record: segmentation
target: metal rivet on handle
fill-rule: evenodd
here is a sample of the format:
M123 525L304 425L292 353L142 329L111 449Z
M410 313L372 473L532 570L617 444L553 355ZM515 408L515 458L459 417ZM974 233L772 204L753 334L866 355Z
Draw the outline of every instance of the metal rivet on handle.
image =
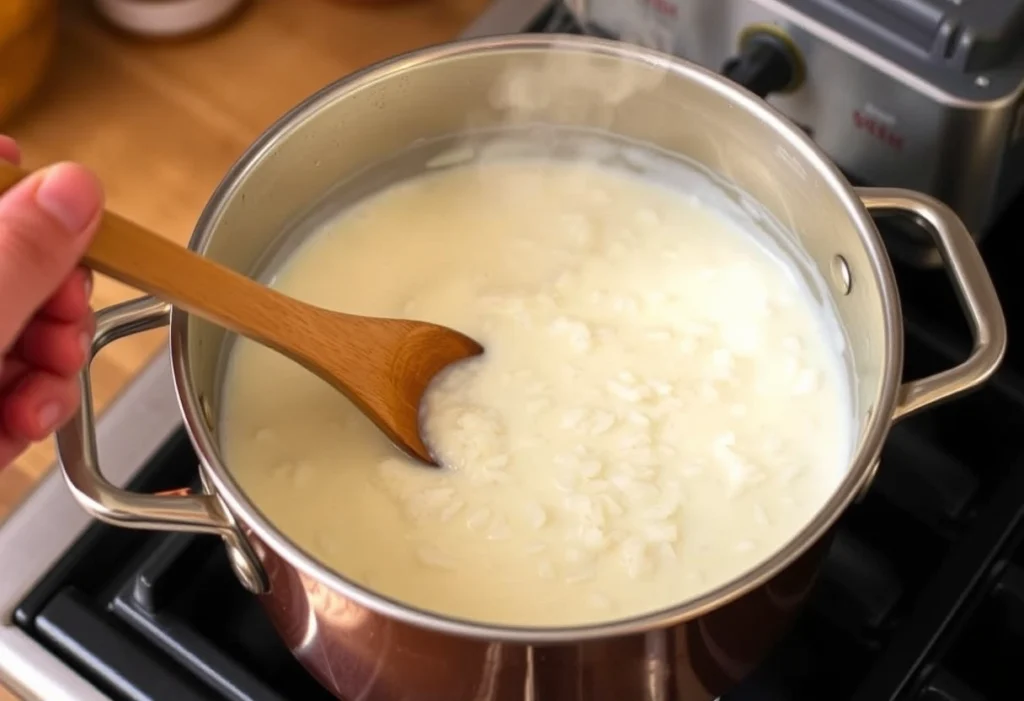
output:
M200 393L198 398L201 414L208 430L213 431L215 430L215 423L213 419L213 413L209 402L205 394L206 393Z
M246 539L236 529L232 528L221 533L222 538L231 567L236 577L247 591L253 594L260 595L269 592L269 583L261 564L260 558ZM200 464L199 471L204 492L211 495L215 494L210 480L205 470Z
M254 594L259 595L267 592L267 585L261 573L256 570L252 560L253 554L245 552L225 538L225 545L229 561L235 574L245 589Z
M831 272L834 283L843 295L847 295L851 292L852 286L852 275L848 264L842 255L837 254L833 259L831 265Z

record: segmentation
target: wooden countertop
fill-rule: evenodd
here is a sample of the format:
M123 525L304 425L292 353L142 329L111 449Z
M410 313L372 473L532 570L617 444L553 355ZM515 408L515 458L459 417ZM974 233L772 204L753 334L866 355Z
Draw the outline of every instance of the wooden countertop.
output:
M340 0L259 0L225 28L203 38L163 43L123 37L108 28L79 2L66 2L62 9L62 35L57 59L38 97L0 131L18 138L28 167L66 159L78 160L95 169L105 184L109 208L184 244L207 198L233 161L279 115L322 86L367 64L404 51L453 38L481 12L487 0L415 0L394 4L348 4ZM98 408L106 404L162 345L165 334L159 331L123 340L104 350L94 365L94 389ZM53 461L52 444L37 445L0 474L0 520ZM94 307L99 308L137 295L132 289L103 278L95 286Z
M108 207L183 244L209 195L234 160L277 117L320 87L367 64L414 48L454 38L482 11L488 0L410 0L406 2L349 4L341 0L257 0L238 18L219 31L200 38L171 42L152 42L118 35L95 17L84 0L70 0L62 6L60 43L57 58L38 97L0 131L18 139L29 168L69 158L91 166L105 183ZM156 331L120 341L105 349L94 364L93 383L98 410L102 409L156 352L163 351L164 331ZM35 446L10 467L0 471L0 517L1 521L54 461L52 442ZM107 279L96 280L93 306L98 308L136 296L132 289ZM0 688L0 701L12 698Z

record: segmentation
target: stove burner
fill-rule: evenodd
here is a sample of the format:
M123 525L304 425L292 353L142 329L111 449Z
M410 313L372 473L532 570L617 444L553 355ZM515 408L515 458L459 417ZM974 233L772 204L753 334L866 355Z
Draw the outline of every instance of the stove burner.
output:
M891 431L872 490L844 516L807 610L770 661L724 701L1000 701L1014 697L1024 640L1024 415L1024 360L1013 348L997 377L974 394L907 419ZM123 530L95 523L15 610L15 623L114 699L275 701L331 699L283 648L258 604L233 578L220 540L208 537ZM942 273L898 265L896 273L906 315L906 378L922 376L957 362L966 356L970 338L950 285ZM1024 297L1015 294L1023 243L1012 221L1024 213L1024 197L1018 198L987 238L983 251L1012 328L1024 320ZM181 430L137 474L130 488L147 493L181 486L195 477L196 456ZM570 16L557 5L537 19L536 31L577 31Z
M273 701L334 699L300 667L279 639L256 599L242 590L230 568L223 546L218 539L178 533L157 533L119 529L97 524L89 529L66 556L15 612L16 623L29 631L115 699ZM154 492L186 484L196 476L196 457L184 432L179 430L130 485L135 491Z

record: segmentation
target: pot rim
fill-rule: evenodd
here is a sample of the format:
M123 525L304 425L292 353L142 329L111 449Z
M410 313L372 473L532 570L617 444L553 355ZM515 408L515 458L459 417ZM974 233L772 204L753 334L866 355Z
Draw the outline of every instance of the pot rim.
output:
M460 40L420 49L374 64L338 80L316 92L279 118L248 148L225 175L202 212L189 243L191 250L202 251L215 232L220 215L247 174L262 163L265 155L285 135L300 127L305 119L344 93L354 91L426 63L468 55L511 50L539 51L564 49L639 61L701 84L767 123L793 149L801 154L841 203L856 227L872 262L872 273L881 291L884 324L882 385L877 404L869 409L868 423L842 482L813 518L782 547L755 567L704 594L673 606L629 618L585 625L547 628L510 626L459 619L411 606L377 593L326 567L279 530L249 499L222 462L215 441L206 426L202 404L192 384L188 350L188 314L176 308L171 311L169 344L175 389L185 425L212 490L235 519L243 522L262 542L300 572L374 612L416 627L459 636L496 641L552 644L633 634L674 625L703 615L730 602L769 581L818 541L870 481L882 446L893 419L903 362L902 314L894 274L880 236L865 206L842 174L806 134L762 100L712 71L673 56L612 40L586 36L519 34Z

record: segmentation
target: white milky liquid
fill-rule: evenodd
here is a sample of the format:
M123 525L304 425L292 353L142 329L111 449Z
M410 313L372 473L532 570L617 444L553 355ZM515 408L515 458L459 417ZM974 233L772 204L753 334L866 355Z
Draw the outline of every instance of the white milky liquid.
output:
M244 339L233 350L223 398L222 445L228 463L250 497L280 529L338 572L376 591L415 606L477 621L543 627L617 619L675 605L740 575L781 547L819 509L844 475L850 453L852 408L833 326L791 269L767 252L762 234L743 230L697 198L611 168L546 160L519 159L457 167L395 185L336 218L293 255L273 284L278 290L319 306L359 314L415 318L451 326L481 341L487 353L443 374L424 400L424 436L448 469L421 468L403 456L337 392L284 358Z

